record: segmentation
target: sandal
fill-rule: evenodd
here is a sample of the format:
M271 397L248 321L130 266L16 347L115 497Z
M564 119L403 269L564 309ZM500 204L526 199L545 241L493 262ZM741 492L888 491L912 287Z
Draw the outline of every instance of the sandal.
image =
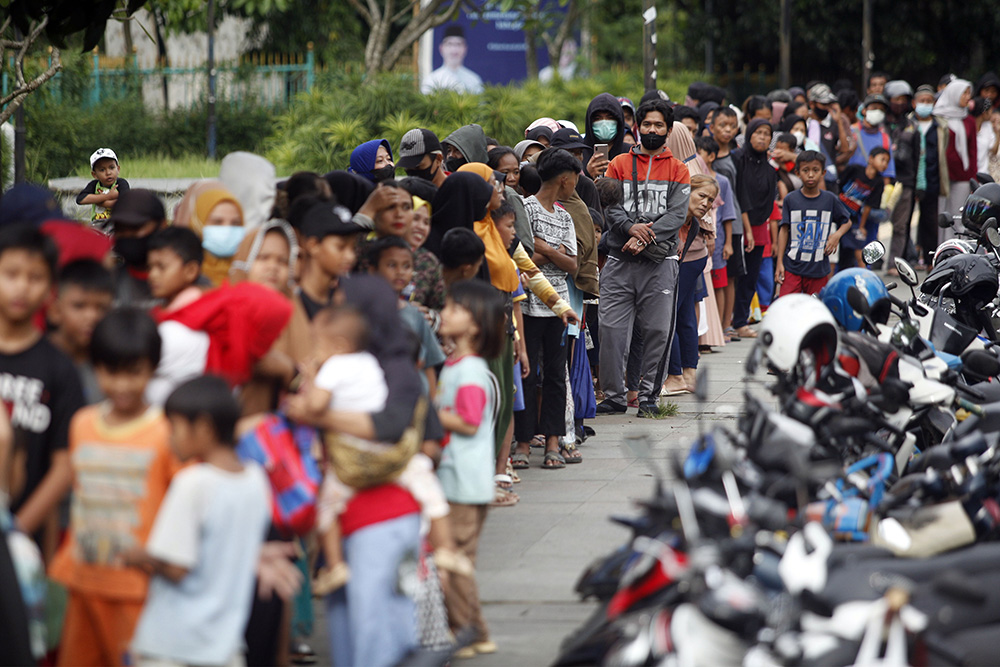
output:
M758 336L757 332L752 329L748 326L744 326L737 331L737 335L743 338L749 338L754 339Z
M741 340L740 336L734 328L729 327L724 331L724 335L728 338L728 342L737 342Z
M474 576L474 566L467 556L463 553L442 547L440 547L433 552L433 560L436 567L443 570L468 577Z
M545 436L539 435L535 435L530 442L530 447L534 448L538 448L543 449L546 445L546 441Z
M513 484L521 483L521 479L514 471L509 458L506 465L506 474L510 477Z
M495 485L505 491L510 492L512 489L513 481L510 475L504 474L495 474L494 479Z
M530 468L529 461L529 454L515 453L511 457L511 467L515 470L521 470Z
M340 562L332 567L325 567L320 570L312 582L312 594L316 597L322 597L339 589L346 585L350 579L350 570L348 566L345 562Z
M544 457L542 469L561 469L566 467L566 461L559 451L546 451Z
M560 447L559 452L566 464L575 464L580 463L584 460L582 456L575 445L564 445Z
M506 507L515 505L519 502L520 498L517 494L507 490L498 485L495 488L494 499L488 504L492 507Z

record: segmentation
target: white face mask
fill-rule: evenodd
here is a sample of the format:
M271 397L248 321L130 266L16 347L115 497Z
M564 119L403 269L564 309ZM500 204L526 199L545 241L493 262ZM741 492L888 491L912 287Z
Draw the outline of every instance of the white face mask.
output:
M879 109L873 109L865 112L865 119L871 126L878 126L885 120L885 112Z
M790 133L796 137L797 143L800 147L804 145L806 134L800 131L795 132Z

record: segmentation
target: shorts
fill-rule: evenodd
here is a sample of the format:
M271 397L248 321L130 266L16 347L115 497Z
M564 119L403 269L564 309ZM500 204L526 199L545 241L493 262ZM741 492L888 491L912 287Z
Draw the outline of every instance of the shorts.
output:
M818 294L821 289L826 285L829 279L829 275L821 277L809 277L801 276L786 271L784 281L780 286L779 297L789 294L794 294L799 293L813 295Z
M423 515L431 521L449 515L449 505L433 468L433 462L425 455L419 452L414 455L396 481L398 485L410 492L421 507ZM325 532L331 528L356 491L341 482L332 468L327 466L317 501L317 524L320 531Z
M728 268L724 267L719 269L713 269L711 272L712 281L714 289L721 289L727 287L729 283L727 269Z
M737 279L747 274L744 254L743 235L732 234L733 253L726 265L727 274L729 279Z

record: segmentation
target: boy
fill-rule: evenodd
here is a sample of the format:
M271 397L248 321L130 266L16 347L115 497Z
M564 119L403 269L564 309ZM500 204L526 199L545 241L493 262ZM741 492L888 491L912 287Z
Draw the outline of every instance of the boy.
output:
M726 322L726 312L732 317L733 301L731 297L727 302L727 294L736 294L726 289L730 284L726 265L733 252L733 225L738 215L737 203L728 177L715 171L714 167L720 147L715 139L706 136L695 138L696 153L701 157L707 168L708 175L716 179L719 187L719 193L716 199L718 206L716 212L716 245L711 259L712 265L711 275L716 298L720 322Z
M817 294L827 282L831 264L825 257L835 251L841 239L850 229L850 216L837 196L821 188L825 171L825 157L819 151L803 151L796 160L796 172L802 183L802 188L787 195L783 208L777 244L775 280L780 289L779 296L794 293ZM830 233L832 224L836 229Z
M840 177L840 199L847 208L853 221L853 229L843 237L843 247L854 252L841 253L840 268L848 268L854 266L864 267L862 248L877 237L878 224L867 224L872 210L880 207L884 186L883 173L889 164L890 154L886 148L876 147L869 152L866 167L850 164L846 166Z
M60 271L57 295L48 311L49 322L56 327L49 335L49 340L72 360L77 368L83 388L85 401L89 405L99 402L104 397L99 387L90 358L89 349L94 328L111 308L114 295L114 283L110 272L94 260L78 260L67 265Z
M152 576L148 594L131 646L138 663L213 665L241 664L241 647L253 597L256 566L271 516L271 494L268 479L259 465L241 463L234 449L234 430L241 411L226 381L214 376L201 376L182 385L166 400L165 413L170 422L170 444L181 461L198 460L176 474L158 511L146 546L126 553L124 561Z
M788 194L801 188L803 183L796 173L797 146L798 142L797 138L789 133L782 133L776 136L774 147L771 152L771 156L778 166L778 202L780 206Z
M90 157L93 180L76 196L76 204L81 205L91 205L91 225L102 231L110 231L111 227L109 220L111 212L121 194L129 190L129 184L125 179L119 178L120 166L115 152L109 148L99 148Z
M0 441L0 487L10 495L10 507L20 531L33 536L48 561L55 550L58 530L53 510L71 488L72 472L66 448L69 424L73 415L84 403L79 377L71 360L38 331L34 324L36 314L49 299L55 279L58 251L53 241L31 225L10 225L0 230L0 388L0 398L8 412L15 435L13 448Z
M485 245L472 229L456 228L447 232L442 239L441 252L442 271L446 287L450 287L453 283L474 278L478 273L485 256Z
M158 508L179 465L169 448L169 426L160 409L150 407L144 400L144 391L159 361L161 345L155 322L145 313L131 308L112 312L94 328L91 355L97 380L108 401L80 410L71 421L69 451L72 462L74 487L69 535L49 569L53 579L68 587L69 597L59 658L60 665L127 665L126 651L142 609L149 582L146 574L121 567L120 556L146 540Z

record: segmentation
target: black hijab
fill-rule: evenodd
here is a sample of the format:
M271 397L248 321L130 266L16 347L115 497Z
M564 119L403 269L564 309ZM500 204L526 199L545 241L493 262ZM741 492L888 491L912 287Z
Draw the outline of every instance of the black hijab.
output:
M435 196L431 204L432 211L431 228L424 246L440 258L441 241L446 232L453 228L462 227L472 230L475 222L486 217L493 189L481 176L472 172L456 172L447 177Z
M758 226L767 222L772 212L776 195L777 179L777 171L769 164L767 151L754 151L750 138L759 127L764 126L771 127L766 119L753 119L746 128L744 146L733 154L737 173L737 196L742 212L747 213L751 226Z
M327 173L323 178L328 182L337 202L349 210L353 215L362 207L375 188L374 184L369 180L356 174L338 170Z

